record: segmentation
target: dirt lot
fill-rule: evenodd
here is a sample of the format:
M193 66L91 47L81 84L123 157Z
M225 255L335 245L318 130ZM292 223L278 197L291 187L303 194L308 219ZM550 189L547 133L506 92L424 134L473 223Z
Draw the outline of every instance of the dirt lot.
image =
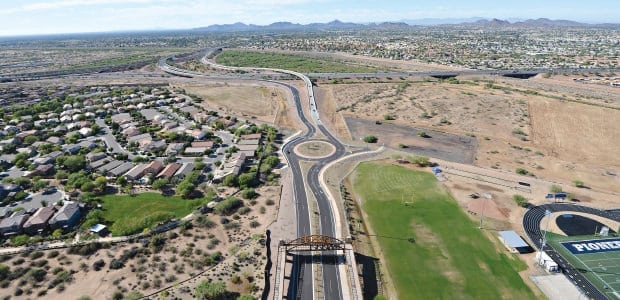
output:
M266 200L273 200L276 205L280 195L280 186L267 186L256 190L260 195L255 201L243 200L250 209L246 214L239 213L227 217L232 225L223 226L219 216L209 214L205 217L213 222L208 227L194 220L192 228L184 230L181 228L162 234L166 239L158 251L147 238L144 244L140 242L107 246L91 253L71 253L66 249L44 251L40 258L33 259L30 254L25 254L25 262L19 262L23 255L7 256L3 264L9 266L11 271L15 271L19 268L38 268L46 270L42 280L37 280L27 273L18 278L9 281L0 291L0 295L14 295L19 287L25 296L32 298L61 299L76 298L82 295L89 295L93 299L111 299L116 291L126 295L131 291L137 291L144 295L149 295L169 286L175 286L166 292L170 297L184 299L193 299L194 288L201 282L208 279L224 281L229 291L241 294L252 293L257 297L263 285L263 269L265 265L264 233L267 226L274 220L277 213L277 206ZM50 285L62 271L67 271L70 275L68 280L58 283L54 286ZM125 254L127 258L118 269L111 268L114 260L120 260ZM104 263L100 270L95 270L94 263L102 259ZM187 282L182 281L199 276ZM250 225L254 220L258 223Z
M361 139L368 135L376 135L379 139L378 143L394 148L398 148L401 144L407 148L400 149L403 151L425 155L451 161L465 163L473 163L475 155L477 141L473 138L468 136L463 136L435 131L416 129L412 127L392 124L377 124L373 121L356 118L346 117L346 122L354 139ZM425 132L426 137L421 137L417 135L421 132Z
M401 80L379 83L345 81L341 84L322 83L318 97L323 120L345 140L357 139L365 134L372 134L380 126L391 124L406 126L407 130L387 138L380 135L395 132L391 129L376 135L393 148L408 137L412 141L419 141L416 129L433 130L476 137L479 144L474 160L476 165L514 172L518 168L526 169L530 174L551 180L569 183L576 179L584 181L589 187L619 193L620 189L620 162L613 147L618 139L617 124L620 124L620 111L612 107L620 102L620 88L603 87L599 90L591 85L576 83L564 76L547 78L539 77L528 80L486 76L458 77L459 83L425 78L406 78L407 82ZM412 151L419 151L422 144L408 149ZM363 119L367 122L349 122L356 119ZM431 157L442 157L426 152ZM384 125L374 125L377 120Z
M240 113L244 116L253 116L264 122L273 122L281 103L286 101L284 94L281 90L271 87L241 86L232 86L220 85L212 86L191 84L183 86L187 93L194 94L201 97L205 100L204 104L205 108L210 109L216 108L230 114Z

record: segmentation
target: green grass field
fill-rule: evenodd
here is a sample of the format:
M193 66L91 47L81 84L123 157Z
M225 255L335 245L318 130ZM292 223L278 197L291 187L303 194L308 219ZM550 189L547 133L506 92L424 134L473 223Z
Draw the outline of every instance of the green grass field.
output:
M373 73L378 71L376 68L367 66L341 62L334 60L312 57L296 54L289 54L266 52L228 50L218 55L216 59L217 63L229 66L244 67L252 67L277 68L291 70L303 73Z
M205 203L205 199L188 200L175 197L166 197L157 193L142 193L134 196L122 195L107 195L102 197L102 202L103 216L107 224L111 224L110 229L114 236L133 234L138 233L146 228L150 228L160 222L164 222L176 218L181 218L187 215L196 208Z
M547 239L550 245L574 267L580 269L584 269L583 275L600 290L604 292L610 300L617 298L614 293L620 294L620 251L583 254L574 255L560 243L567 241L599 240L604 238L592 235L584 236L565 236L551 233L547 233Z
M532 299L536 297L516 272L525 269L525 265L517 258L492 242L477 228L477 224L466 215L456 202L439 184L432 174L413 170L393 165L370 162L360 164L352 177L354 190L357 197L361 199L363 208L370 220L368 220L380 244L390 276L398 293L397 299ZM400 200L413 202L406 206ZM415 243L408 242L408 238L415 238Z

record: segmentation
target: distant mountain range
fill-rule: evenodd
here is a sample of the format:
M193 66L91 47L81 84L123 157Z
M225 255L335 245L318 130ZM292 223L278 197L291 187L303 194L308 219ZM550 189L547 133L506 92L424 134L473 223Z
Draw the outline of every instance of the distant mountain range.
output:
M464 19L433 19L403 20L396 22L368 23L364 24L359 23L343 22L336 20L326 23L319 23L301 24L289 22L278 22L267 25L261 25L247 24L239 22L232 24L212 25L205 27L193 28L197 31L220 32L261 31L285 31L308 30L326 30L345 29L368 28L404 28L414 26L455 26L478 27L488 27L492 28L505 27L580 27L588 26L591 27L599 27L620 26L620 24L590 24L567 20L552 20L544 18L523 20L512 20L488 19L476 17Z

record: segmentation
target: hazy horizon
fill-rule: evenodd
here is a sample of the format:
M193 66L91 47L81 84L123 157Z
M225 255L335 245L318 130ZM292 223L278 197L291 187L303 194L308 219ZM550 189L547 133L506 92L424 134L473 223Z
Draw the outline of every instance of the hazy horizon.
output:
M408 1L395 1L383 2L372 0L355 1L351 0L340 1L330 0L245 0L225 2L210 0L55 0L48 1L36 0L27 0L17 4L0 3L0 36L42 35L53 34L159 30L176 30L203 27L215 24L229 24L239 22L248 24L265 25L277 22L289 22L305 24L330 22L337 19L344 22L367 23L392 22L404 20L490 18L517 20L544 18L569 20L594 24L620 22L620 8L615 1L607 0L598 1L596 6L580 1L542 1L524 0L517 3L508 3L477 0L467 2L452 0L443 1L440 5L432 3L412 3Z

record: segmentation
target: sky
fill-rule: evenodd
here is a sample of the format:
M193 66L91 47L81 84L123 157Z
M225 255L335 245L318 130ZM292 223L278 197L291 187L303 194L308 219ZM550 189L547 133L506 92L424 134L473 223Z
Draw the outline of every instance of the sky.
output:
M171 29L186 29L218 24L241 22L262 25L280 21L299 23L328 22L336 19L348 22L377 22L432 18L464 18L477 17L507 19L522 19L535 18L566 19L591 23L620 23L620 7L617 0L578 1L570 0L456 0L431 1L407 0L143 0L0 0L0 36L88 32Z

